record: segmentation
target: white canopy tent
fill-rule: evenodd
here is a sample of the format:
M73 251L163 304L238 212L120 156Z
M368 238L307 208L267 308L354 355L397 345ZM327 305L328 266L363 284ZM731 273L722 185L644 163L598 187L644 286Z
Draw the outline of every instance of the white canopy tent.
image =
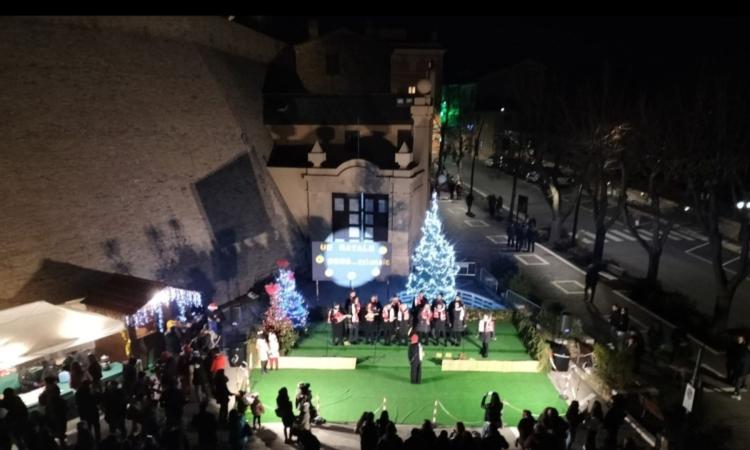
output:
M44 301L35 302L0 311L0 369L8 369L29 361L113 335L125 329L123 322L102 315L54 305Z

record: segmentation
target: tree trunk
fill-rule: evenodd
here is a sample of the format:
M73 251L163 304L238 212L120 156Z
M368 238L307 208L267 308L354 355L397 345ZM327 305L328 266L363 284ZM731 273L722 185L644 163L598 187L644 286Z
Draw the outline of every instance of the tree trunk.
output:
M596 264L600 264L603 259L603 255L604 247L606 236L606 228L602 225L598 225L596 228L596 234L593 253L593 259L592 263Z
M553 213L552 219L550 225L550 230L549 243L554 245L560 242L561 238L561 219L559 213Z
M656 286L658 282L658 274L660 262L660 259L662 255L662 249L660 248L657 250L652 250L648 252L649 258L648 270L647 272L646 281L649 286Z
M729 315L731 308L734 293L726 289L720 289L716 296L713 318L711 327L711 331L713 334L717 334L723 331L727 328L728 324Z
M515 222L515 213L514 211L516 199L517 184L518 176L518 169L517 164L514 169L513 178L511 198L510 207L509 219L509 223Z

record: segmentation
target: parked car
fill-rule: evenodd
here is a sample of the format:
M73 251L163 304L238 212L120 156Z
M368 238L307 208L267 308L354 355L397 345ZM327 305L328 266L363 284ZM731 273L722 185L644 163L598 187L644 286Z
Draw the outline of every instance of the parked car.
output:
M535 183L539 182L541 178L540 172L533 170L529 172L528 172L525 178L528 182Z

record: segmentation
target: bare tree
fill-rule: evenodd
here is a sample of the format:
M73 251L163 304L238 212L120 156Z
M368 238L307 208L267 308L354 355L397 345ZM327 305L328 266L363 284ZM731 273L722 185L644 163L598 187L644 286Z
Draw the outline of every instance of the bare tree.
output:
M750 119L750 94L744 77L721 76L702 79L695 85L703 87L681 98L680 119L680 134L685 157L681 166L696 214L709 240L716 290L712 328L715 333L726 328L737 289L748 274L748 249L750 242L750 222L748 211L743 203L750 199L750 154L750 131L747 124ZM737 240L739 247L736 272L725 266L724 249L727 240Z
M630 159L628 166L631 175L628 180L634 188L635 180L639 180L642 184L636 187L646 192L645 202L629 201L624 202L624 211L628 227L648 256L648 267L645 281L653 287L657 284L659 267L663 250L666 240L682 210L685 196L673 188L679 185L679 171L677 167L675 144L669 111L665 107L664 103L650 103L642 99L639 106L639 113L636 125L636 144L640 157ZM645 237L639 231L640 227L637 219L643 212L651 218L647 225L650 236ZM671 196L679 202L662 202L666 190L671 188Z
M580 176L583 189L592 200L595 232L593 263L598 265L602 262L606 233L619 217L622 211L626 196L627 172L625 161L626 150L629 148L632 128L626 117L627 101L624 87L613 89L605 70L600 89L588 89L577 96L579 101L570 101L563 108L571 130L571 149L574 163Z

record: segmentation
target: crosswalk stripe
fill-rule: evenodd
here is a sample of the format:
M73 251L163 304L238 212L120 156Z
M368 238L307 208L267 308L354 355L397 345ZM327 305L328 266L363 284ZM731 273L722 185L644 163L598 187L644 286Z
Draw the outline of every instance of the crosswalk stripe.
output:
M683 240L679 237L673 235L673 233L670 233L667 237L668 239L676 241L680 241Z
M637 239L628 233L623 231L614 230L610 230L610 232L617 236L619 236L625 239L625 240L632 241L633 243Z
M695 241L696 239L690 236L688 236L682 233L677 232L673 230L669 233L672 234L673 234L678 237L685 240L690 241Z
M618 237L614 234L609 231L606 234L607 237L615 242L622 242L623 240L622 238Z
M653 234L650 232L646 230L639 229L638 232L642 237L651 238L653 237Z
M582 229L583 230L579 230L589 238L591 242L594 242L596 239L596 235L586 230ZM605 243L610 241L609 240L609 239L605 238Z

